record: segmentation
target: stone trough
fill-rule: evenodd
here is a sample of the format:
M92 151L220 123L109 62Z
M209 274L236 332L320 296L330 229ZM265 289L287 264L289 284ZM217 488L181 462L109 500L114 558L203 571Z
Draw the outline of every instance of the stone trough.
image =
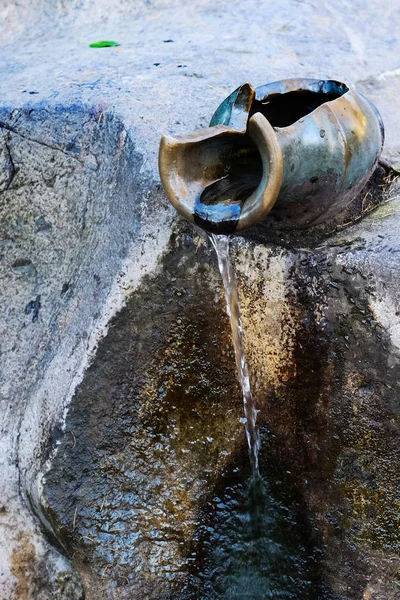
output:
M4 86L0 106L1 310L0 599L223 599L396 600L400 595L399 366L400 332L399 292L400 156L399 130L400 44L395 34L400 15L394 4L382 11L371 1L329 4L234 2L225 6L199 0L183 11L179 2L95 3L3 2L2 70ZM160 133L178 133L206 126L215 106L244 80L258 84L292 76L338 78L366 94L381 111L387 134L382 161L367 188L346 212L322 226L300 233L279 232L266 222L231 240L240 291L248 360L262 434L261 470L268 490L268 504L244 505L248 471L241 402L216 259L204 234L176 217L161 188L156 164ZM88 45L99 38L119 41L119 48L92 49Z

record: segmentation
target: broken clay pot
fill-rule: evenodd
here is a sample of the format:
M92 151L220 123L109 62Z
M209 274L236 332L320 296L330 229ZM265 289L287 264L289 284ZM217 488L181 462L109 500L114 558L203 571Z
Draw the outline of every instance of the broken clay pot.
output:
M384 138L383 124L377 109L363 96L342 83L333 80L289 79L268 84L255 89L247 83L239 87L219 106L211 120L209 127L184 136L163 136L160 145L159 164L161 179L169 199L177 210L190 221L211 233L226 234L248 228L264 219L274 206L274 225L280 229L303 228L320 223L332 217L352 201L361 190L373 172L381 152Z

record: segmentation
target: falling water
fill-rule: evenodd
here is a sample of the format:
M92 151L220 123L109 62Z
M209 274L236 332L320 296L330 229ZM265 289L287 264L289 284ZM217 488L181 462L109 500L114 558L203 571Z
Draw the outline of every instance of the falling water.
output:
M245 356L244 345L244 340L239 298L235 274L229 255L229 236L211 234L210 238L217 254L219 269L222 276L225 293L227 312L230 318L237 371L240 385L241 385L243 397L245 418L243 419L248 445L250 461L253 475L258 477L259 473L258 457L260 445L260 438L259 431L256 425L257 412L250 388L249 374Z

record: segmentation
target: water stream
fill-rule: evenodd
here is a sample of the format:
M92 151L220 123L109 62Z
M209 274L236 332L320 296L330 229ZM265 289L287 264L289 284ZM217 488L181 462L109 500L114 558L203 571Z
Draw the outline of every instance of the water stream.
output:
M256 425L257 411L251 391L248 369L245 354L243 329L240 308L240 303L235 274L234 269L229 254L229 236L211 234L210 238L217 255L219 268L223 281L226 303L227 312L231 322L232 336L239 382L241 386L243 396L244 410L245 417L243 418L248 446L250 462L253 476L257 477L259 474L259 463L258 458L260 446L260 436L259 431Z

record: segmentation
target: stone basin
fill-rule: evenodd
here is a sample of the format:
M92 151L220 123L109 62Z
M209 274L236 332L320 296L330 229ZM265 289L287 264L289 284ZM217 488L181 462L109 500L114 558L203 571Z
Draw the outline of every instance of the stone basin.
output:
M314 6L304 3L261 4L251 1L223 6L199 0L184 12L178 2L124 3L70 3L5 3L2 54L5 84L1 102L1 326L1 411L0 600L96 599L295 598L314 600L395 600L400 594L399 519L399 228L399 42L394 33L399 16L394 6L381 11L373 2ZM176 218L160 187L156 161L160 134L185 132L206 125L218 102L243 81L262 82L295 76L317 76L353 84L379 107L388 137L381 163L368 188L341 217L305 234L273 232L266 222L231 241L238 279L250 372L262 430L263 493L250 496L241 403L216 260L204 234ZM89 43L101 38L118 40L119 48L91 49Z

